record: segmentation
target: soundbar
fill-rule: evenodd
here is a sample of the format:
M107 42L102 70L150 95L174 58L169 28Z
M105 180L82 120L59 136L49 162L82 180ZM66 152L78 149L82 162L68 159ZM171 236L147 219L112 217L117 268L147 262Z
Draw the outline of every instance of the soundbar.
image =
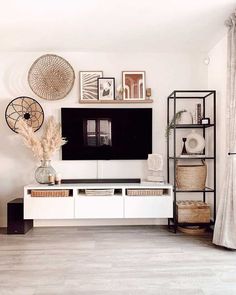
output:
M123 178L125 179L119 178L115 178L117 179L62 179L61 183L64 184L69 184L86 183L141 183L141 180L138 178Z

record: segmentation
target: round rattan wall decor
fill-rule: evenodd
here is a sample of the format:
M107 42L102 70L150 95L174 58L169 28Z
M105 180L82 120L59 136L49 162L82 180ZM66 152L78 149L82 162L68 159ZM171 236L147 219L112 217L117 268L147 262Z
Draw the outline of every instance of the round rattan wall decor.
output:
M29 97L23 96L14 99L9 103L6 109L5 114L5 118L8 125L10 129L17 133L17 125L19 121L21 118L26 121L29 126L35 131L36 131L42 126L44 119L44 112L42 106L34 99Z
M64 98L71 90L74 84L75 76L74 70L70 64L66 60L59 56L51 54L47 54L38 58L32 65L29 71L28 76L28 80L30 87L35 94L41 98L48 100L58 100Z

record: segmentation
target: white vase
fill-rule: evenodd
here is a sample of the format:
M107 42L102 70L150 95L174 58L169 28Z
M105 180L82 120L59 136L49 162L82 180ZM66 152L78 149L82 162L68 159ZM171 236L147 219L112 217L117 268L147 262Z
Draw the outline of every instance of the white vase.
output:
M186 149L189 154L201 154L203 151L205 147L205 140L202 135L198 134L195 130L192 130L190 134L185 138L187 138L186 143Z
M192 124L193 122L192 114L189 112L183 112L181 115L180 119L178 123L179 124Z

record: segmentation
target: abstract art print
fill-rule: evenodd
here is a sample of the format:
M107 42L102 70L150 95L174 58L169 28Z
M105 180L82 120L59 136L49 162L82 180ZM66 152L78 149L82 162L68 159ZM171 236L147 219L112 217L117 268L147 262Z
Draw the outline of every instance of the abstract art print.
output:
M123 99L126 100L145 100L145 92L146 88L145 83L145 72L143 71L123 71L122 74L122 83L124 91L123 94Z
M115 96L115 78L98 78L98 99L101 100L114 100Z
M98 100L98 88L97 84L98 82L98 78L100 78L103 76L103 72L101 71L81 71L79 72L80 90L80 100L83 101L91 101Z

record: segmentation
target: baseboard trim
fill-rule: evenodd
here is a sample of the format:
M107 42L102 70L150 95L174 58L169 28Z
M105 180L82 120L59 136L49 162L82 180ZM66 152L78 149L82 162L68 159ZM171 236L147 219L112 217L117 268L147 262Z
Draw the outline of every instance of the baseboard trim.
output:
M132 225L167 225L167 219L121 219L82 219L78 220L34 220L34 227L50 227L55 226L62 227L69 226L67 227L74 226L114 226L121 225L125 226Z

